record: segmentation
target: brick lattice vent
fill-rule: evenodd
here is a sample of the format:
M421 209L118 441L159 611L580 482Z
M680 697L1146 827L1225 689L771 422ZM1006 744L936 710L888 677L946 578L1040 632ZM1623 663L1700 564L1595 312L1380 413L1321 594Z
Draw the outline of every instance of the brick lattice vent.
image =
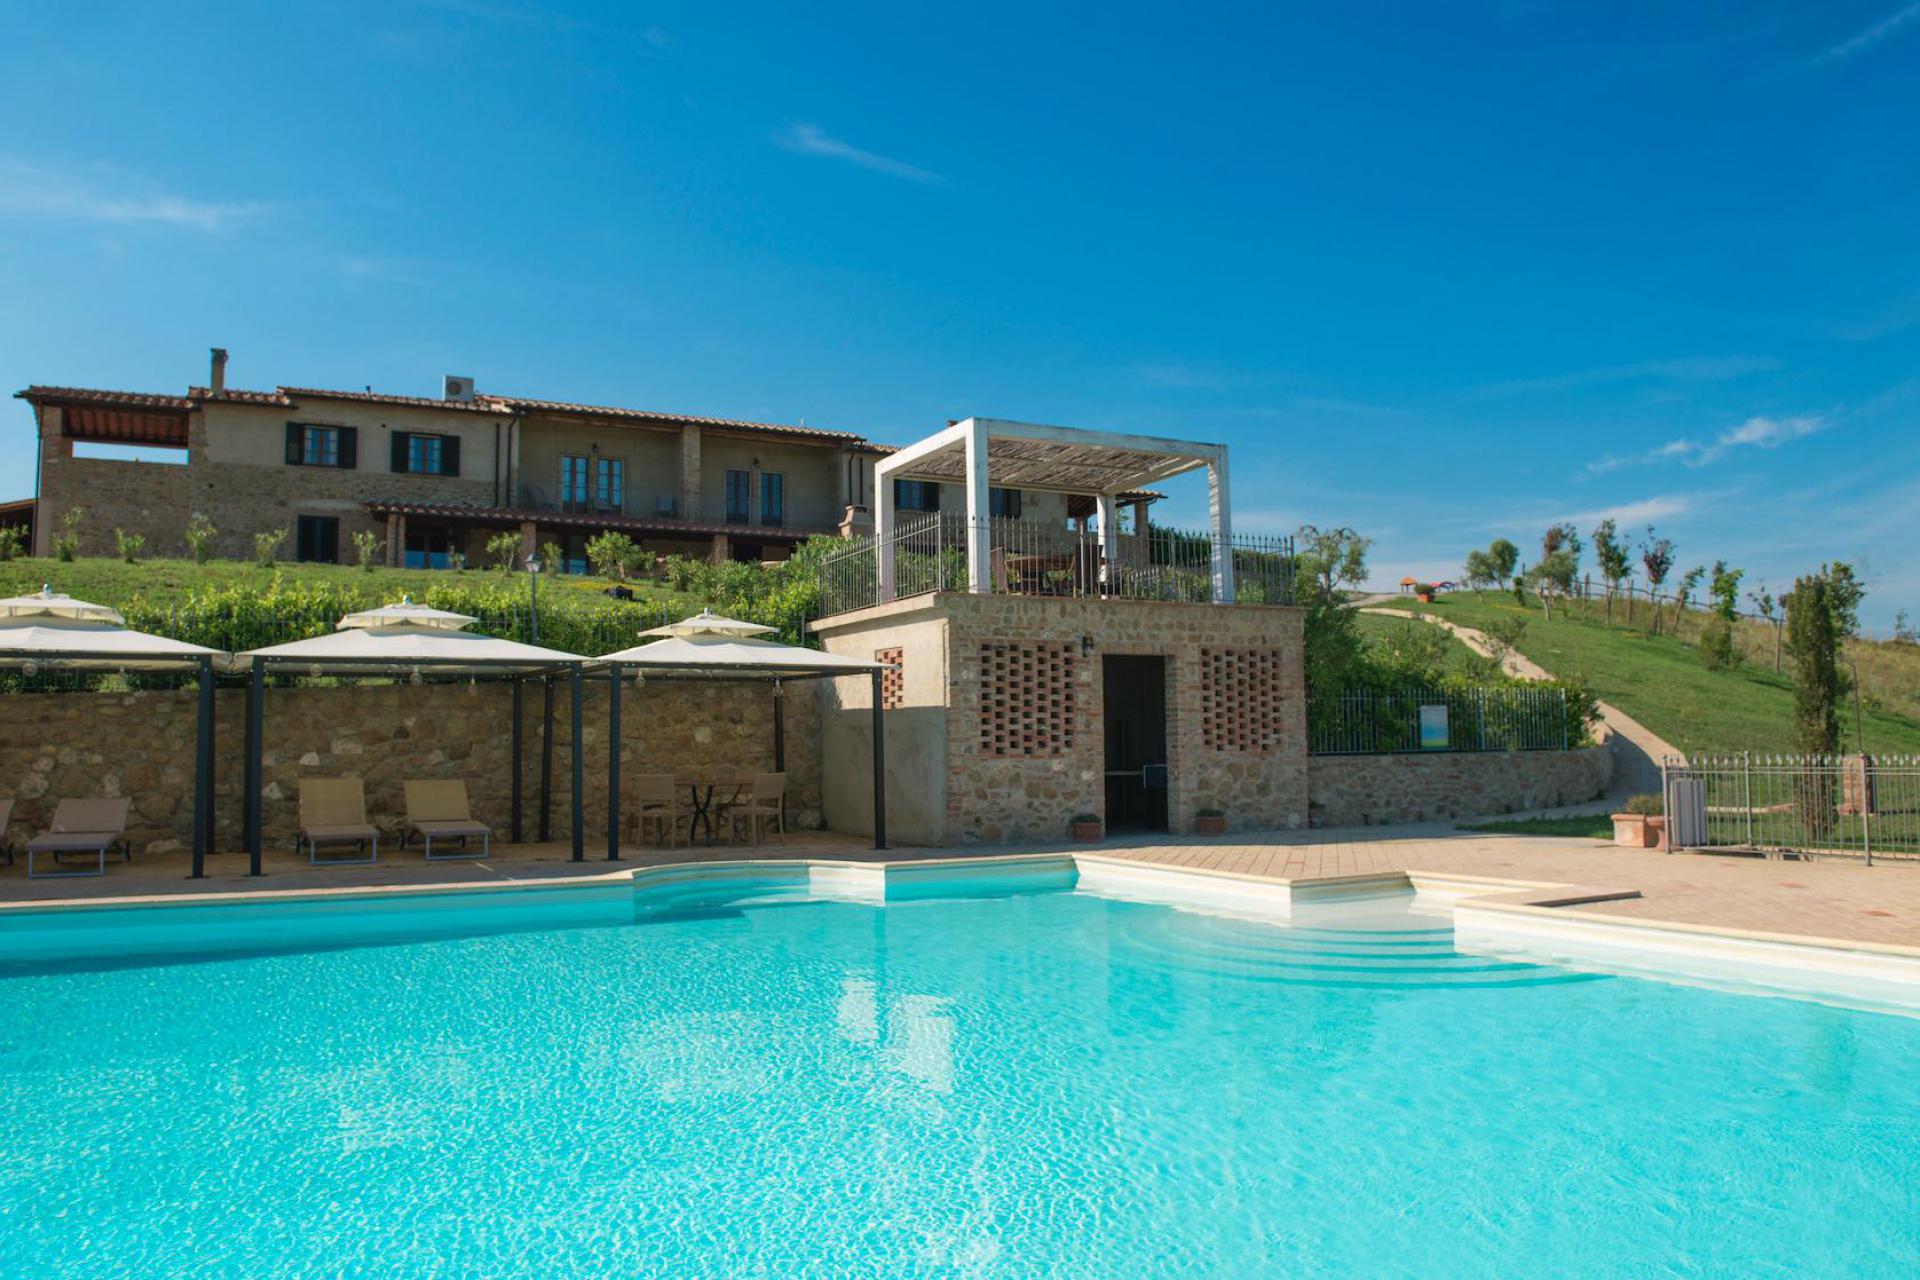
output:
M988 643L980 645L980 753L999 756L1058 756L1073 749L1076 726L1075 655L1072 643Z
M1224 752L1272 753L1281 747L1282 655L1278 650L1201 650L1202 741L1206 749Z
M875 650L873 660L890 665L891 669L882 673L880 687L882 710L893 710L904 706L904 672L902 664L904 651L902 646Z

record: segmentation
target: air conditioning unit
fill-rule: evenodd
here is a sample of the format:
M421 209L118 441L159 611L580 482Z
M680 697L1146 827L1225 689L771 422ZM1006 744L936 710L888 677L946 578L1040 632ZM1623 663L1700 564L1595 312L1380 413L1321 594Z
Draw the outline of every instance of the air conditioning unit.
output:
M445 375L444 380L444 400L451 402L471 402L475 397L475 379L471 377L452 375Z

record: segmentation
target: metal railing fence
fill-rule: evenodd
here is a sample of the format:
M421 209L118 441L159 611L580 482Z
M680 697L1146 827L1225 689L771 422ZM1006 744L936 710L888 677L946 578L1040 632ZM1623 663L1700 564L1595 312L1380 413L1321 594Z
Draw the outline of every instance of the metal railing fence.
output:
M1207 602L1213 598L1213 538L1208 534L1157 528L1115 537L1111 556L1097 531L1038 521L992 518L976 523L958 514L926 513L899 516L889 540L865 537L823 559L820 570L819 614L827 617L880 603L879 556L889 548L893 559L893 595L896 599L940 591L966 591L969 587L968 548L974 535L987 538L990 550L990 589L997 594L1092 597ZM1293 599L1294 548L1291 537L1235 534L1230 541L1237 604L1290 603Z
M1920 861L1920 755L1799 755L1739 753L1663 759L1663 799L1671 845L1676 849L1727 849L1878 861Z
M1332 755L1563 750L1580 741L1580 727L1572 724L1565 692L1562 688L1489 685L1441 689L1416 687L1397 689L1354 687L1308 701L1308 738L1310 755ZM1443 744L1430 733L1423 744L1422 709L1445 708ZM1429 725L1439 718L1429 709Z

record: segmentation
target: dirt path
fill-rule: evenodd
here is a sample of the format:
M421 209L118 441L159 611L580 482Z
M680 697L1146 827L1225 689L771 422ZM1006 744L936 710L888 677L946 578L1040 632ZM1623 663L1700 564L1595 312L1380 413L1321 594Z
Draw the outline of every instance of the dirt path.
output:
M1611 733L1610 742L1614 755L1614 775L1609 795L1614 797L1660 791L1660 757L1683 754L1659 736L1609 703L1598 703L1602 723ZM1420 621L1446 629L1474 652L1491 657L1495 649L1484 632L1419 612L1394 608L1370 607L1361 612ZM1531 679L1554 679L1553 675L1523 655L1509 651L1502 666L1511 675Z

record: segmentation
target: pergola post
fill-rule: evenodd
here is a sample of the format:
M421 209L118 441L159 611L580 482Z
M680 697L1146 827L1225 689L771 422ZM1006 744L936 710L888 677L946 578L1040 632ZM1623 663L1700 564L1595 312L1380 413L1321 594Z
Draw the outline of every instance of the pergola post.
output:
M983 594L991 591L990 493L988 459L989 454L987 429L984 420L969 419L965 439L965 466L966 472L968 589L970 593Z
M212 660L209 656L200 658L198 664L198 681L192 859L192 878L203 878L205 873L205 858L209 848L211 810L212 768L211 743L213 711L213 681Z
M551 842L551 804L553 757L554 693L552 678L548 676L542 679L543 690L540 797L539 826L539 838L542 843Z
M614 861L619 859L619 835L621 796L621 740L622 664L615 662L608 665L609 685L609 748L607 860Z
M882 673L879 669L870 672L871 692L872 755L874 820L874 849L884 851L887 847L885 799L885 762Z
M772 699L772 717L774 773L785 773L785 736L784 713L784 693L781 681L777 679L773 682Z
M892 481L876 476L874 489L875 529L874 538L877 581L877 601L883 603L891 601L895 595L894 495Z
M1119 551L1116 494L1102 493L1096 496L1102 564L1101 581L1104 595L1119 595L1118 568Z
M262 861L263 853L261 830L263 770L262 762L263 746L264 660L255 659L250 668L246 713L245 778L245 834L249 860L249 876L263 875Z
M512 843L519 844L522 838L523 780L523 732L524 678L517 676L511 681L511 728L510 835Z
M1222 447L1216 456L1207 463L1212 552L1213 602L1230 605L1235 599L1234 571L1231 540L1231 522L1227 455Z
M582 739L584 712L583 670L580 664L574 663L571 675L571 796L572 822L571 827L572 861L584 861L584 832L583 819L584 797L584 755Z

